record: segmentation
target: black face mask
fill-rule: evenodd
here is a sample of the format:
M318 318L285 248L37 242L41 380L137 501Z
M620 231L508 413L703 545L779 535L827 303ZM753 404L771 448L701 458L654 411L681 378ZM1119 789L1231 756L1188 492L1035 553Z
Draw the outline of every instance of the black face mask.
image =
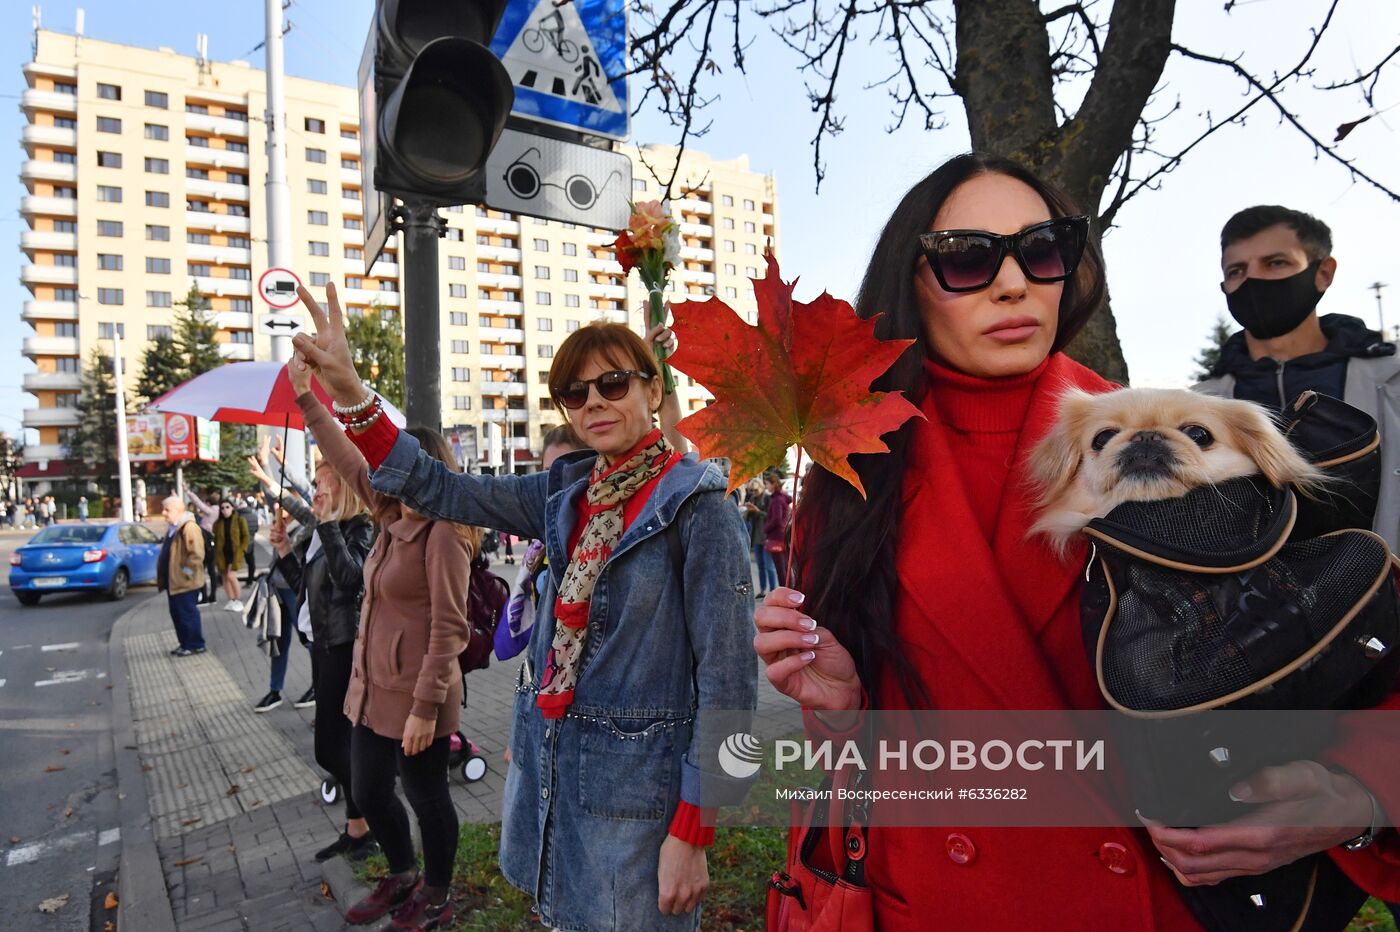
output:
M1323 294L1316 288L1315 279L1321 260L1309 264L1306 269L1290 277L1274 280L1246 278L1235 291L1226 293L1227 307L1235 321L1257 339L1270 339L1284 335L1299 326L1315 308Z

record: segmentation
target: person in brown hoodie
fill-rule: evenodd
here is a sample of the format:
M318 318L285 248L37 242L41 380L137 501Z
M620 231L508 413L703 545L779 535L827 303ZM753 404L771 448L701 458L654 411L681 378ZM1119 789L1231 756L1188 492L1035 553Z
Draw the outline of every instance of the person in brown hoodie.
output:
M287 367L304 419L325 459L368 505L380 534L364 566L365 593L344 710L351 722L352 796L387 857L390 874L369 896L346 911L351 924L369 923L393 909L394 928L425 929L450 925L454 908L447 895L457 843L458 818L447 787L450 737L458 728L463 685L457 659L469 639L467 601L471 562L480 545L481 532L478 528L427 519L397 501L371 490L366 461L310 389L310 372ZM427 428L409 428L425 450L454 469L459 469L446 438ZM420 826L425 871L419 880L407 815L393 788L398 777Z

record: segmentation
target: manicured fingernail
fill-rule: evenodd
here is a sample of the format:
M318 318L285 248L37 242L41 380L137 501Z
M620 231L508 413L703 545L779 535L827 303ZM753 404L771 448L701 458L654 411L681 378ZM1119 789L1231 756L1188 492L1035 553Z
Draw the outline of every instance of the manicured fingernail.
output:
M805 600L805 596L803 593L794 591L789 594L789 599L792 605L801 605Z
M815 629L817 625L816 621L809 617L804 616L799 620L799 625L802 629L810 631Z
M1253 794L1252 787L1246 782L1240 782L1231 787L1228 792L1230 799L1237 802L1242 802L1248 800Z
M1137 819L1145 824L1147 823L1147 819L1143 816L1139 809L1135 809L1134 814Z
M801 640L806 644L813 645L819 643L819 636L815 634L808 634L802 636Z
M811 651L806 651L800 655L802 660L805 662L810 662L815 659L815 652Z

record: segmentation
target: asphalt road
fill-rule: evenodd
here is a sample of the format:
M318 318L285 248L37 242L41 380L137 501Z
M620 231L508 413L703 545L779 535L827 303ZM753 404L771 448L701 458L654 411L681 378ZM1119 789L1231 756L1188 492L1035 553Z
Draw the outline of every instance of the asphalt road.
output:
M154 586L135 587L122 603L86 595L46 595L37 607L20 607L6 585L0 585L0 810L0 912L5 930L101 930L107 918L115 918L101 907L120 853L112 734L108 644L113 622L137 601L155 597ZM33 533L5 531L0 532L0 583L8 576L9 555ZM50 915L38 911L43 901L66 896L67 900Z

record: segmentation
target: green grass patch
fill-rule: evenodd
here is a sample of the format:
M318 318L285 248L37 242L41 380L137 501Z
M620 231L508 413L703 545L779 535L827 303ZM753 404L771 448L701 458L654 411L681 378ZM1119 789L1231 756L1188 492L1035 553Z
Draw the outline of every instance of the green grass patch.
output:
M1397 926L1396 921L1384 904L1375 898L1370 898L1358 914L1348 926L1347 932L1397 932Z

